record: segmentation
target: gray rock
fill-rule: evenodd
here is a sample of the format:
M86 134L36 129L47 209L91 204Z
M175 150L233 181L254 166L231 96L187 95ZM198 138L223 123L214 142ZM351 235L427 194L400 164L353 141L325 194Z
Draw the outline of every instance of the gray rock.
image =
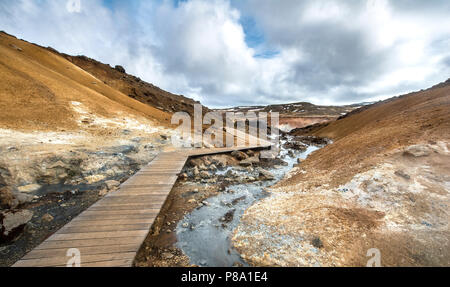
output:
M120 182L119 182L115 180L107 180L109 181L105 181L106 188L109 190L116 188L119 186L120 186Z
M20 192L13 192L13 194L17 201L19 205L32 202L34 200L34 196L29 194L25 194Z
M428 146L424 145L414 145L407 148L406 148L403 154L406 156L419 157L423 157L428 156L431 154L431 150Z
M193 174L194 176L198 176L200 172L199 171L198 167L196 165L193 170Z
M235 177L235 172L231 170L228 170L225 175L228 179L229 178Z
M403 178L407 180L411 179L411 177L403 171L399 170L397 171L395 171L395 175L396 175Z
M200 173L200 177L204 179L206 179L210 178L210 174L206 171L201 171Z
M240 151L234 151L231 153L231 157L232 156L239 160L244 160L248 158L247 154L244 153Z
M41 185L37 184L29 184L31 185L27 185L18 187L18 190L21 192L27 193L31 193L36 191L40 189L41 187Z
M263 169L259 169L259 176L267 180L271 180L275 179L275 177L272 173L268 171Z
M22 228L31 220L33 216L33 212L28 210L22 210L18 211L9 211L0 213L0 238L5 239L11 239L11 236Z
M162 259L167 259L165 260L173 258L174 256L173 254L166 252L161 255Z
M54 217L51 215L47 213L48 214L44 214L41 219L41 221L49 223L47 222L50 222L54 220Z
M241 161L240 164L241 166L248 167L254 165L252 164L257 164L261 161L258 160L260 159L256 157L252 157Z
M241 161L240 162L239 164L244 167L247 167L252 166L252 162L250 160L246 159Z

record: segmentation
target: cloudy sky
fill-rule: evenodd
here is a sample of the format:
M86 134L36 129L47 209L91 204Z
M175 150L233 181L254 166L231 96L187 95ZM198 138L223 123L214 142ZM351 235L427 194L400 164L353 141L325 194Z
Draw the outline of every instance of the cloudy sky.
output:
M41 45L53 47L62 52L75 55L86 55L111 65L122 64L128 72L171 92L194 98L211 107L218 107L308 101L317 104L344 104L381 99L428 87L450 78L450 0L348 0L344 1L322 0L307 1L295 0L188 0L184 1L166 0L0 0L0 29L16 36Z

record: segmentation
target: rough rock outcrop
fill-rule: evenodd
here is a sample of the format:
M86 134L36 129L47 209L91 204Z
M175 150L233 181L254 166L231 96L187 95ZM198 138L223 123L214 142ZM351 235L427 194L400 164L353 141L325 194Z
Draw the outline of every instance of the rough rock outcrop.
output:
M0 241L8 241L12 240L20 234L26 224L31 220L33 216L33 212L28 210L22 210L18 211L8 211L0 213Z

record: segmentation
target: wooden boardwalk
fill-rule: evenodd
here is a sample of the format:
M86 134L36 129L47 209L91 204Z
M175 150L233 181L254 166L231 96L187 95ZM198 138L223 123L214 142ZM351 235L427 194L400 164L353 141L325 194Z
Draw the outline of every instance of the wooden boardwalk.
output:
M67 253L69 249L78 249L80 253L80 263L82 267L131 267L137 252L147 236L153 223L185 164L189 157L202 155L224 153L241 150L269 147L267 143L266 145L232 148L222 148L187 150L161 153L147 166L121 185L117 191L110 193L87 209L25 256L13 265L13 267L65 267L70 258Z

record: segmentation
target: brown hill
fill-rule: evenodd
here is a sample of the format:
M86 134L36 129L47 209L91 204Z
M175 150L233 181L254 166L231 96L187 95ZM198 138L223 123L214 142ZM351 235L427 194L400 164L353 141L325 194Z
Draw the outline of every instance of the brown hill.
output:
M427 90L413 93L374 104L370 106L363 107L336 121L328 124L293 131L292 135L311 135L333 139L335 143L317 152L311 160L316 168L326 171L337 166L342 167L333 178L336 178L336 184L343 183L357 172L370 167L371 158L379 156L396 149L420 142L434 142L440 140L450 141L450 86L447 82ZM309 161L303 163L307 165Z
M72 129L78 129L76 121L78 115L71 107L72 102L82 103L91 113L109 118L116 118L121 113L136 117L142 117L152 120L157 124L167 125L170 120L170 114L131 98L119 91L106 84L100 79L85 71L59 55L41 47L16 38L1 31L0 36L0 107L2 111L0 115L0 121L4 128L8 128L32 130L52 130L57 128Z
M379 252L381 266L448 266L450 262L449 244L448 207L450 202L450 87L448 81L430 89L391 99L359 110L334 122L294 131L295 136L312 135L333 138L333 143L315 152L291 172L287 177L271 190L271 196L257 203L246 211L233 237L233 243L244 259L254 265L285 266L365 266Z

